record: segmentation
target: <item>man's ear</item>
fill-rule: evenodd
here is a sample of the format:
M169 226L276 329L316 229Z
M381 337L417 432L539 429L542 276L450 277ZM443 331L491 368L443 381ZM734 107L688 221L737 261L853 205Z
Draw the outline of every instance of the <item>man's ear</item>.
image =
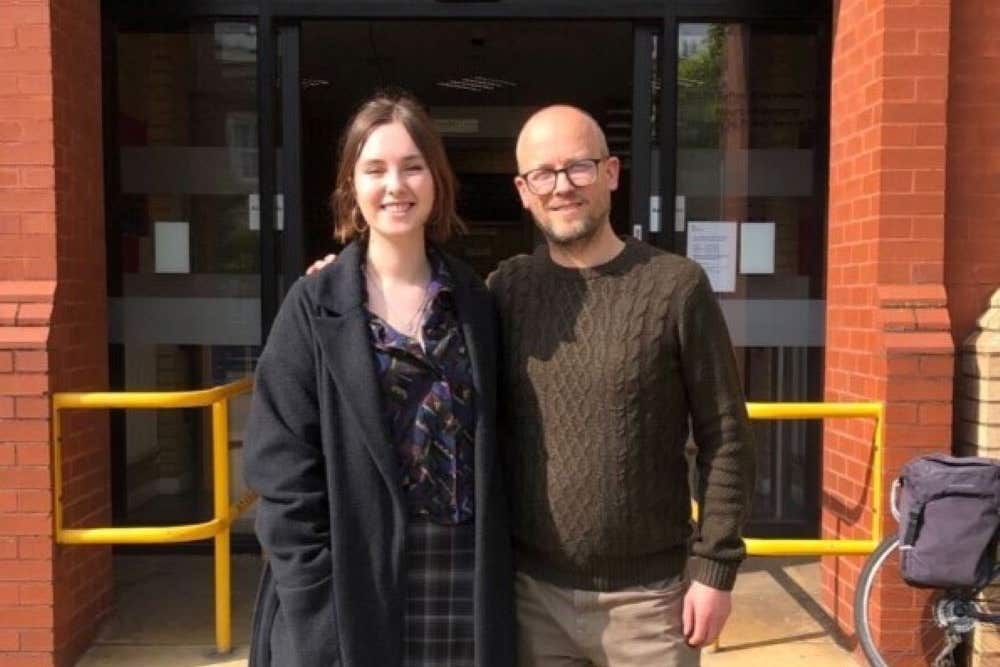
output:
M532 194L521 176L516 176L513 180L521 200L522 206L526 210L530 209L530 203Z
M605 168L608 180L609 190L613 191L617 190L619 184L620 162L616 156L609 156L605 161Z

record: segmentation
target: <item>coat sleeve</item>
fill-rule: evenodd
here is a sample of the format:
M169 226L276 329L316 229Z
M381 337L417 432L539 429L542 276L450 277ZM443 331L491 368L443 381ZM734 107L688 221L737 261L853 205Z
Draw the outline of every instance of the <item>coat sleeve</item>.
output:
M745 401L726 324L719 304L712 290L707 276L700 267L696 267L696 274L681 303L679 326L683 375L690 408L693 435L697 449L696 462L698 470L700 514L691 547L692 553L690 568L692 579L721 590L731 590L740 563L746 555L741 533L749 514L755 479L755 455Z
M335 663L337 650L334 616L327 481L321 441L315 354L304 291L305 280L299 280L285 298L258 363L244 451L243 471L248 485L260 495L256 524L257 534L270 563L280 604L281 626L287 636L277 639L292 649L291 667L322 667Z

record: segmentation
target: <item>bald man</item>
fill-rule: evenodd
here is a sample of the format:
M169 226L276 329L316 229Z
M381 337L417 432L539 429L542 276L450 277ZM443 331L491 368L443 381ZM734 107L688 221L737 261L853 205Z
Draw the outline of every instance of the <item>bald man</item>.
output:
M510 474L520 661L521 667L629 667L698 665L699 648L717 637L730 612L730 591L745 553L741 537L754 483L754 460L745 405L725 321L705 274L695 262L614 233L610 221L611 193L618 187L620 168L595 120L580 109L562 105L543 108L529 119L518 136L516 190L548 242L533 253L504 261L487 281L497 298L503 323L502 441ZM688 476L684 450L690 431L694 436L702 515L697 526L691 526Z

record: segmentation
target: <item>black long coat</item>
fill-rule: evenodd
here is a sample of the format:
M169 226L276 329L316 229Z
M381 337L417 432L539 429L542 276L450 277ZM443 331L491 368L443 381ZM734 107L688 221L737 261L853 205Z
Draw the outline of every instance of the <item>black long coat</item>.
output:
M250 665L265 667L391 667L401 665L405 593L404 540L407 518L395 452L387 433L362 296L363 247L354 242L327 268L296 283L287 294L259 360L244 452L244 476L260 496L256 531L268 558L254 615ZM455 286L455 300L473 372L477 411L475 439L475 651L477 667L510 667L514 663L512 570L507 506L495 436L497 325L493 302L483 283L468 267L445 255Z

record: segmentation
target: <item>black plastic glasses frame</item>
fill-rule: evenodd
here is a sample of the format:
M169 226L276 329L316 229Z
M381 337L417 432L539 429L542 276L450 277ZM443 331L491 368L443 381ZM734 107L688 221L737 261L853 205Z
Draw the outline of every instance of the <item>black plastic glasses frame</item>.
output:
M603 156L598 158L587 158L575 160L562 168L556 169L545 167L530 170L518 175L523 180L530 191L536 195L543 196L550 194L556 189L559 173L565 174L568 181L575 187L585 187L596 182L598 173L597 168L600 163L608 158ZM583 183L577 183L571 175L570 170L584 163L591 163L593 168L592 174L587 178L593 178ZM531 174L552 174L551 187L538 190L531 183Z

